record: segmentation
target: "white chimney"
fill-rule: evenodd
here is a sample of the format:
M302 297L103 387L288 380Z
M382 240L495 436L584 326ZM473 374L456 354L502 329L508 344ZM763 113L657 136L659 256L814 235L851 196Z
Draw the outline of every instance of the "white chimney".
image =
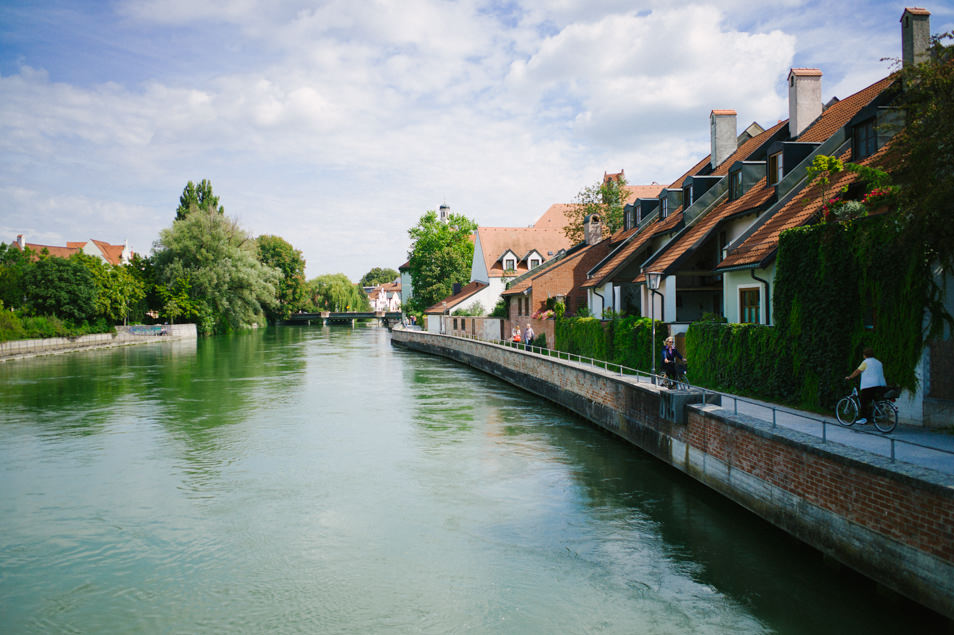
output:
M22 251L25 247L25 242L24 237L22 234L18 234L16 241L17 244Z
M788 76L789 92L789 133L792 138L796 138L814 121L822 114L821 81L822 73L819 69L803 68L792 68Z
M711 144L710 162L713 170L721 164L737 150L737 114L735 110L712 110L710 114Z
M445 203L439 207L439 220L443 222L447 222L450 212L450 207Z
M602 238L602 226L600 217L595 214L589 214L584 220L584 240L587 245L592 245L598 243Z
M918 64L927 60L930 43L930 12L924 8L910 7L905 9L901 17L902 33L902 66L907 67Z

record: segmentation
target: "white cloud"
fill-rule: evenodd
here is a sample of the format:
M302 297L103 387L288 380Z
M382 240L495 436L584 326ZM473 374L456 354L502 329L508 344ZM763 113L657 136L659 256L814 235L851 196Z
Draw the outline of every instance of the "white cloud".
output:
M822 62L828 45L841 63L828 85L842 97L879 78L870 63L847 72L844 25L812 27L819 5L783 0L753 7L742 0L679 7L645 1L551 2L528 0L505 8L484 1L304 2L159 0L122 3L119 17L83 42L115 41L131 58L150 62L99 82L71 80L65 66L35 64L27 54L17 71L0 76L0 169L1 241L33 230L70 240L94 237L114 242L128 236L138 251L147 251L161 228L170 223L184 182L209 177L228 212L254 233L280 234L305 253L309 276L340 270L356 279L373 266L397 266L406 259L406 231L424 211L443 202L487 225L528 225L553 202L565 202L608 170L624 169L632 182L671 181L707 152L709 109L735 108L742 127L754 119L767 126L787 115L783 81L790 65L810 55ZM189 56L170 72L153 65L182 48ZM851 37L879 43L892 39L880 31ZM104 69L114 69L113 51L103 53Z

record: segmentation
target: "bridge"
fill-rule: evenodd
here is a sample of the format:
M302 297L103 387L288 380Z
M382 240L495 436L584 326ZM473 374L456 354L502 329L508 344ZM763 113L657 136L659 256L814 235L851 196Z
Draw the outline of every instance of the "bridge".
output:
M388 327L401 321L402 315L400 311L387 312L383 311L357 312L342 312L323 311L308 313L295 313L282 322L288 324L305 324L310 325L314 323L324 325L331 324L349 324L354 325L356 319L372 319L377 320L378 324Z

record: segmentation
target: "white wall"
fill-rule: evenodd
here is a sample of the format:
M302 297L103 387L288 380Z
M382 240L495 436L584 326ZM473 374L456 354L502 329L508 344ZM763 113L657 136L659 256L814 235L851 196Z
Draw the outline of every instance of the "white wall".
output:
M765 285L752 277L751 270L728 271L723 274L723 300L724 314L729 323L738 323L740 319L740 305L739 290L743 288L756 288L760 291L761 324L774 324L774 317L771 312L775 288L774 284L775 268L774 262L765 268L754 270L756 276L769 282L768 298L765 297Z

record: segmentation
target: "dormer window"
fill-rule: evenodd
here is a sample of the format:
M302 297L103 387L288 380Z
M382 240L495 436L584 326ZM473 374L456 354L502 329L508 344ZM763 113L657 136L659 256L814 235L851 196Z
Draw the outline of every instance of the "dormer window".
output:
M669 210L668 209L668 197L663 197L661 200L660 218L663 219L668 217Z
M781 181L783 176L783 157L781 152L769 155L767 167L767 179L768 185L772 186L775 185Z
M685 204L687 208L693 204L694 200L694 196L692 183L683 188L683 193Z
M743 177L741 169L729 174L729 199L732 200L739 198L742 194Z
M540 265L541 263L540 259L535 257L531 257L528 261L528 265L529 269L533 269Z
M877 149L877 140L875 132L875 119L873 118L853 127L852 135L852 150L853 160L857 161L874 154Z
M503 261L503 267L505 271L516 271L516 258L512 257L506 257Z

